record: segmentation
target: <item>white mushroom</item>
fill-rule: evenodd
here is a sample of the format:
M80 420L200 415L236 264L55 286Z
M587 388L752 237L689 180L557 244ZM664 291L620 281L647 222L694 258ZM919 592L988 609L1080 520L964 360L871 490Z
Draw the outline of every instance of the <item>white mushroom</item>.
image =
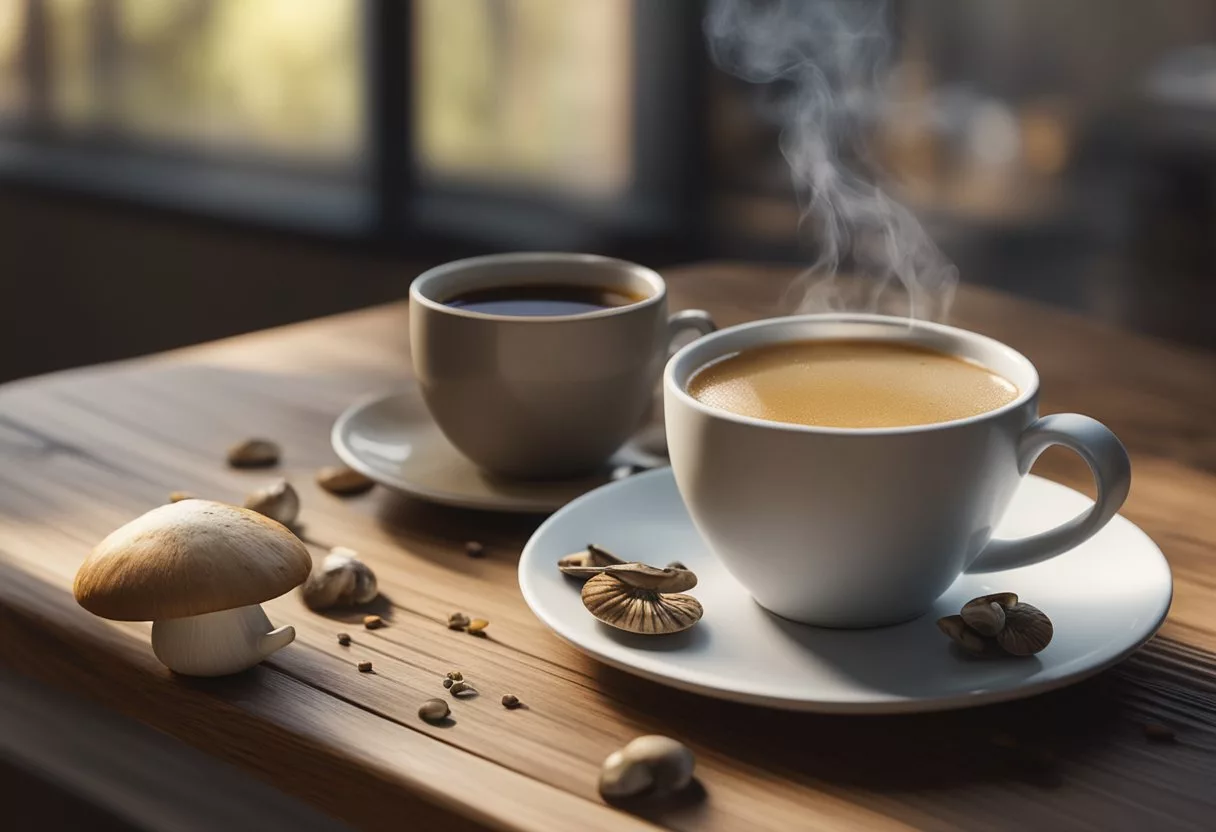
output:
M378 596L378 587L376 578L372 570L358 558L357 552L346 547L334 547L324 559L320 567L313 572L299 590L305 603L310 609L321 610L338 606L354 606L368 603Z
M295 639L291 625L274 629L259 604L288 592L307 578L312 559L298 538L284 526L256 512L207 500L189 499L155 508L116 530L99 543L77 571L73 593L82 607L99 616L115 620L153 620L152 647L159 660L177 673L195 676L219 676L237 672L252 666Z
M646 735L637 738L607 757L602 766L599 784L600 793L610 801L646 796L659 798L682 790L692 782L695 765L695 759L690 749L676 740L658 735Z

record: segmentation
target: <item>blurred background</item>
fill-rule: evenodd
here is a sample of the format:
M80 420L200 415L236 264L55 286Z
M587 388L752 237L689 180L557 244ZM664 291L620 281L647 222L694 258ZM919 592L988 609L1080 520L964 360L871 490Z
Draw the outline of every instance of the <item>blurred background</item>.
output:
M568 249L615 254L659 267L702 258L743 258L806 264L813 254L798 234L798 210L776 133L750 87L715 70L707 58L695 0L0 0L0 379L142 353L401 297L420 268L454 257L507 249ZM1216 5L1209 0L1171 0L1165 7L1133 0L892 0L893 67L909 107L874 128L873 151L968 284L996 286L1160 336L1215 347L1216 191Z

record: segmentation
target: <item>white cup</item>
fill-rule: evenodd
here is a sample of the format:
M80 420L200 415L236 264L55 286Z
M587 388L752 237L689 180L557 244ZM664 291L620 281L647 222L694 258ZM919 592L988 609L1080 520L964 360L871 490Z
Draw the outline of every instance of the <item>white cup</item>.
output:
M922 615L961 573L993 571L1036 563L1071 549L1104 527L1123 504L1130 486L1130 463L1124 447L1108 428L1088 417L1071 413L1038 417L1039 376L1030 361L1010 347L978 334L946 326L873 315L811 315L771 319L720 330L683 348L667 363L663 383L669 452L679 490L700 533L736 579L769 611L796 621L828 627L865 627L893 624ZM813 427L765 421L701 404L687 392L687 382L698 369L719 358L761 345L819 339L860 339L918 345L975 361L1012 381L1021 392L1013 402L980 415L942 423L890 428ZM1090 510L1051 531L1011 541L991 538L1020 481L1043 450L1057 444L1073 449L1089 464L1097 484L1098 498Z

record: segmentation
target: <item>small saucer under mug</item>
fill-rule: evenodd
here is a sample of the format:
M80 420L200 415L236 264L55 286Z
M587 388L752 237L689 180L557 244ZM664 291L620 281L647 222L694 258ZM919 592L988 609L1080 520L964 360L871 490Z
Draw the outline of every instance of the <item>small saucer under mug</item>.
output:
M433 421L415 384L396 392L374 395L357 401L338 418L331 432L333 449L346 464L383 485L429 501L465 508L518 513L547 513L610 481L614 472L623 466L650 468L668 464L666 458L647 450L647 430L621 448L603 468L584 478L547 481L517 481L488 476L456 450ZM661 426L652 426L650 432L661 431Z
M763 610L714 555L695 529L669 469L638 474L574 500L541 525L527 544L519 562L519 581L525 601L542 621L573 646L609 665L666 685L714 697L789 710L877 714L945 710L1021 698L1075 683L1120 661L1153 636L1167 615L1173 590L1169 567L1158 547L1136 526L1118 514L1092 537L1057 557L1020 568L961 575L923 616L895 626L866 629L826 629L795 623ZM668 636L643 636L616 630L596 620L582 605L579 585L557 571L558 558L583 549L590 541L624 558L659 565L679 560L697 573L699 584L690 591L704 606L704 618L689 630ZM1055 636L1047 648L1033 657L976 659L960 652L936 627L936 618L956 613L968 599L997 591L1013 591L1052 618ZM1002 537L1018 537L1046 530L1089 508L1093 501L1068 487L1031 475L1022 480L996 533Z

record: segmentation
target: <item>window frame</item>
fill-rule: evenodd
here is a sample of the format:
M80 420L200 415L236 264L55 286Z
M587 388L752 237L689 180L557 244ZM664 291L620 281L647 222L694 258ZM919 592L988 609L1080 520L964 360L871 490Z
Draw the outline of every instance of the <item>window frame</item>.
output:
M662 246L674 251L690 244L704 219L706 158L704 125L706 61L701 43L701 0L659 3L630 0L633 17L631 82L633 175L625 195L606 204L561 195L529 193L509 186L425 181L416 173L412 123L413 3L408 0L357 0L363 28L364 148L353 169L229 149L210 153L172 143L96 132L70 137L50 124L46 110L46 45L34 43L37 25L26 26L25 70L35 107L15 125L0 125L0 181L164 209L177 213L308 234L346 238L386 248L414 247L430 243L488 248L572 248L604 251Z

